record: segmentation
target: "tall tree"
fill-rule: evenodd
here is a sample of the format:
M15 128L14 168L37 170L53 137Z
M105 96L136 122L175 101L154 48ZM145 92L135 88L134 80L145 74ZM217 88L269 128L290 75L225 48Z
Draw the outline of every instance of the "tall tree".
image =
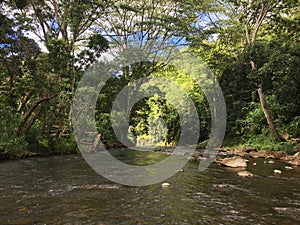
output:
M232 51L233 55L239 63L240 62L247 58L252 71L249 73L256 74L256 81L257 91L264 114L270 130L276 140L280 141L285 139L279 133L269 111L266 98L263 92L263 82L258 76L258 71L263 65L264 59L259 57L259 42L270 40L271 35L274 30L270 27L276 24L280 24L279 20L283 17L283 13L290 13L289 10L294 11L298 1L293 0L284 2L277 0L263 0L259 1L245 0L216 1L220 7L218 13L211 12L207 15L210 25L207 34L214 38L225 44L228 52ZM243 58L243 54L249 56ZM217 62L214 59L213 62Z
M260 36L260 35L266 35L266 30L262 30L265 25L269 23L275 23L282 10L286 11L287 5L289 9L293 9L293 3L298 1L287 1L284 3L278 0L262 0L260 1L235 1L233 5L238 13L244 13L240 17L240 21L242 22L244 29L244 36L242 44L250 46L250 52L251 52ZM270 114L265 96L263 92L262 84L260 81L257 85L257 90L262 108L270 130L277 141L286 140L282 135L280 135ZM251 61L249 62L251 66L253 72L257 71L257 65L255 56L254 54Z

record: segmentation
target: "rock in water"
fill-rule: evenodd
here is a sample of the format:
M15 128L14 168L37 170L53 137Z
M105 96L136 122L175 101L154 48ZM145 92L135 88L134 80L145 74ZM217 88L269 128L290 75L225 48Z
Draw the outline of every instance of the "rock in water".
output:
M285 169L288 170L293 170L293 167L287 166L285 166Z
M274 172L276 174L281 174L283 172L281 170L275 169Z
M267 151L263 150L258 151L257 152L255 151L251 151L249 152L249 156L253 158L265 158L267 155Z
M247 165L246 160L238 156L236 156L229 158L225 158L219 161L218 162L223 165L226 166L234 168L241 167L247 167Z
M251 177L254 175L248 171L240 171L236 174L238 174L238 176L243 177Z
M168 183L164 183L160 186L162 186L162 188L169 188L170 186L170 184Z

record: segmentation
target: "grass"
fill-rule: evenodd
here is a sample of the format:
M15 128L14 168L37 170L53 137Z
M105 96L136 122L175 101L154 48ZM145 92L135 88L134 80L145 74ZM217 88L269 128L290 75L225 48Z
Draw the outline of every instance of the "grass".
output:
M293 154L293 148L296 144L296 142L289 142L291 143L285 142L279 142L275 141L273 137L261 135L257 135L259 136L250 137L249 139L237 138L229 138L224 141L223 145L224 147L235 148L243 148L247 146L252 146L259 150L278 151L283 151L288 153L289 154Z

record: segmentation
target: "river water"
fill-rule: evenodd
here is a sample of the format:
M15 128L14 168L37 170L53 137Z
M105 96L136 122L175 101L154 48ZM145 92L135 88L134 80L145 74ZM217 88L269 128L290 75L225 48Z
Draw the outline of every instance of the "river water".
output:
M184 168L184 172L179 172L165 182L170 183L170 188L162 189L160 184L143 187L130 187L113 183L101 177L88 166L81 156L59 156L40 158L35 158L12 161L0 162L0 224L95 224L99 225L122 224L126 225L131 224L170 224L174 225L203 224L280 224L290 225L300 224L300 167L289 171L284 170L285 163L276 160L274 164L264 163L264 160L255 160L256 166L252 165L254 161L249 162L248 170L255 175L249 178L241 178L236 175L237 170L229 169L213 164L203 172L198 172L198 162L189 162ZM131 151L114 150L113 154L121 160L135 164L150 164L167 156L162 154ZM273 169L280 169L284 172L280 175L273 175Z

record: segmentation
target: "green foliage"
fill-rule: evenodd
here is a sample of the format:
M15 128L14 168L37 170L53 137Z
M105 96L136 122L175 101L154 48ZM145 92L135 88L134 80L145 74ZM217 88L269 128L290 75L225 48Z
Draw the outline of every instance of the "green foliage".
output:
M202 58L205 63L202 68L188 68L189 58L178 63L186 68L186 72L158 62L143 62L121 67L118 76L113 76L107 82L98 97L95 116L97 129L106 145L112 146L120 144L111 126L111 110L114 99L123 88L130 85L138 78L159 76L170 80L186 91L195 104L200 120L200 142L209 138L211 114L207 101L200 87L189 77L187 73L201 74L204 66L208 66L221 85L226 102L228 118L227 137L260 148L291 150L292 144L277 143L272 139L257 93L257 84L262 85L270 113L280 133L288 133L291 138L300 138L300 91L299 0L275 1L271 0L247 1L243 0L217 1L204 0L164 1L34 1L5 0L0 2L1 7L5 9L10 6L11 12L0 11L0 108L0 124L1 128L0 145L0 156L11 157L24 153L26 149L43 153L62 154L76 151L70 120L72 100L76 85L87 67L97 60L109 48L122 48L126 46L146 46L150 40L162 41L162 46L172 46L189 45L189 49ZM131 111L128 138L134 141L133 134L137 137L138 142L147 144L172 145L177 143L180 133L180 122L178 113L170 102L157 96L152 96L138 101ZM165 96L180 105L180 98L167 92ZM38 34L39 44L28 36L34 33ZM154 94L158 84L152 83L148 85ZM47 48L47 52L41 52L40 42ZM94 90L85 89L85 93L94 94ZM137 85L133 88L137 91L141 88ZM166 85L165 90L169 90L170 86ZM129 110L127 105L124 112Z
M54 73L67 74L68 74L68 64L70 59L70 55L68 43L67 43L61 39L50 39L47 43L47 45L46 46L49 52L48 56L49 62L52 66L53 70Z
M75 137L72 135L69 137L49 137L49 145L50 153L53 154L63 154L78 153L78 151L76 147L77 143L76 145Z
M256 135L247 140L243 140L239 142L235 142L230 146L237 147L235 146L242 148L248 146L253 146L257 148L257 149L273 151L284 151L291 154L293 153L293 148L294 144L293 143L279 142L275 141L273 137L270 133L269 130L265 129L265 133L264 131L261 135Z
M104 113L97 113L96 116L96 126L98 133L99 133L103 136L101 136L101 141L105 144L109 146L113 145L118 143L118 140L112 128L111 123L111 115L112 114L103 112Z
M172 106L163 99L156 95L147 100L145 103L147 105L142 105L142 108L136 108L135 115L132 120L133 121L132 126L133 133L137 136L137 140L138 144L143 145L152 145L154 146L159 145L163 145L176 144L179 137L180 132L180 128L178 122L179 120L178 115Z
M86 67L90 65L101 56L101 54L109 48L109 42L101 35L96 33L96 34L91 35L88 39L88 41L87 48L82 51L78 54L77 59L78 62L81 67Z
M13 158L17 156L22 154L26 149L27 147L27 143L24 136L19 137L15 135L15 127L18 122L19 118L19 115L15 115L14 112L13 114L9 108L10 107L6 107L2 104L0 104L1 108L0 113L0 128L1 126L0 135L0 159L5 158L5 159L9 158Z
M34 124L30 130L25 136L25 138L28 144L28 149L36 150L38 151L47 152L48 147L49 149L48 136L47 138L48 133L42 131L43 125L43 123L39 120L37 120Z

